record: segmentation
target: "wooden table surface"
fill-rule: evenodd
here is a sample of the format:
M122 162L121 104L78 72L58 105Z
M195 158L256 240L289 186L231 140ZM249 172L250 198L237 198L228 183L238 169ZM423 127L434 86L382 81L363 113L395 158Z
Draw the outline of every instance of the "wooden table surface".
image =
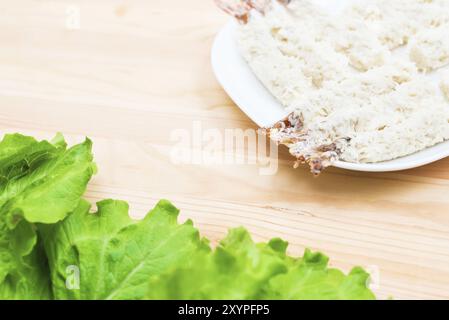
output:
M291 254L300 255L306 246L330 255L332 265L347 270L356 264L366 267L378 274L377 295L382 299L392 296L397 299L449 299L449 159L416 170L387 174L369 174L330 169L318 178L313 178L305 167L294 170L286 149L280 151L280 166L277 175L261 176L257 165L214 165L176 164L171 161L173 142L171 135L174 129L192 130L194 123L202 123L206 128L227 129L256 129L255 125L232 103L215 79L209 62L211 45L215 35L228 18L217 9L211 0L21 0L0 2L0 124L1 132L20 132L47 139L60 130L72 142L81 141L85 135L93 139L95 155L100 171L90 185L87 197L93 201L111 197L130 201L133 215L141 216L161 198L170 199L182 210L182 219L192 218L203 234L215 242L224 236L228 228L243 225L260 241L279 236L289 241Z

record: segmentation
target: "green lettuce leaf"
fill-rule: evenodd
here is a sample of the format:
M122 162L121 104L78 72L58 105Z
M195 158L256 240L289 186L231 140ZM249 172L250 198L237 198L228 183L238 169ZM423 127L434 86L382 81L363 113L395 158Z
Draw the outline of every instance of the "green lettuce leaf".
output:
M339 270L328 268L328 258L320 253L313 253L307 249L302 259L298 260L298 263L286 273L272 279L268 286L266 298L271 299L304 300L371 300L376 298L368 288L369 276L362 268L356 267L347 276Z
M48 272L46 262L46 256L38 242L38 237L34 223L54 223L61 220L77 207L95 168L91 151L92 144L88 139L82 144L67 149L63 138L60 134L51 142L43 141L39 142L30 137L15 134L6 136L0 143L0 299L45 299L51 297Z
M4 139L0 143L0 193L2 194L9 182L32 171L41 163L56 156L65 150L66 145L61 135L58 135L55 139L56 143L55 144L45 141L38 142L34 138L25 136L18 134L13 134L9 135L5 135Z
M141 221L131 220L127 202L108 200L99 202L97 212L90 213L91 205L81 198L91 177L95 173L90 140L68 149L61 134L51 141L37 141L33 138L16 134L5 136L0 143L0 299L254 299L375 299L367 285L369 276L362 268L355 268L347 275L338 270L329 268L327 256L307 250L302 258L294 258L287 254L287 242L277 239L256 245L245 228L232 229L214 251L209 246L208 241L201 238L190 220L183 224L178 223L178 211L170 202L163 200Z
M267 244L256 244L252 241L248 232L242 228L230 230L228 235L213 252L202 252L190 258L184 266L172 270L150 280L146 297L148 299L174 299L178 300L191 299L210 299L214 300L229 299L233 300L252 299L261 299L265 293L266 283L274 276L287 272L289 265L293 262L285 254L286 243L280 240L273 240Z
M255 244L246 230L242 229L236 229L231 231L226 239L221 242L214 252L197 254L183 267L171 270L159 276L153 277L150 281L146 298L151 299L199 300L206 299L221 300L225 299L248 300L283 299L374 299L374 296L367 287L368 274L359 268L355 269L347 276L337 270L327 268L327 258L321 254L314 254L307 250L303 258L296 259L286 255L287 244L279 239L274 239L266 244Z
M39 242L37 243L35 248L27 256L14 255L6 257L8 260L11 267L0 285L0 299L5 300L47 300L52 299L51 286L49 276L49 272L46 255ZM5 264L5 257L0 258L0 259ZM20 236L20 234L15 235Z
M91 140L86 141L67 150L62 151L60 147L53 146L53 149L44 142L46 150L44 155L41 154L41 143L30 146L24 159L26 165L22 166L23 159L13 163L6 162L8 168L14 168L16 174L3 183L0 189L0 216L5 217L8 224L11 228L23 218L29 222L54 223L61 220L77 207L81 197L85 192L87 184L95 171L95 167L92 162L93 158L91 151L92 145ZM44 160L30 162L30 159L36 159L36 148Z
M179 225L177 219L179 211L168 201L162 201L141 221L133 221L128 214L128 203L120 201L107 200L97 203L98 210L95 214L89 213L90 204L83 202L74 213L58 224L42 227L42 233L51 271L53 290L56 299L143 299L149 278L186 262L194 252L209 250L207 244L199 238L199 234L190 221ZM78 285L67 287L67 281L73 281L73 275L66 270L76 270Z

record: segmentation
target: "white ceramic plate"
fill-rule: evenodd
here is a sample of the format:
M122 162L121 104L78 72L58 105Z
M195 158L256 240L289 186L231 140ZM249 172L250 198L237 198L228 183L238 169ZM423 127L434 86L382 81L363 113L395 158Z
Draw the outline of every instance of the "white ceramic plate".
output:
M268 127L281 120L287 115L283 107L271 94L256 77L246 62L240 54L234 36L237 26L237 22L232 21L226 25L216 37L212 50L212 64L216 77L224 89L231 98L248 117L261 127ZM356 163L352 163L341 161L337 161L333 166L350 170L372 172L384 172L404 170L414 168L434 162L449 156L449 140L411 155L390 161L370 164Z

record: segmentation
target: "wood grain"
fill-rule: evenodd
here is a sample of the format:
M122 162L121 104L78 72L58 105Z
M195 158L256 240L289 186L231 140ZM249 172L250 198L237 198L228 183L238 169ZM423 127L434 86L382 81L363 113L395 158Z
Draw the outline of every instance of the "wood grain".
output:
M161 198L171 199L182 211L182 219L192 218L203 234L216 241L224 236L228 227L244 225L261 241L278 235L289 241L291 254L300 255L305 247L323 251L331 257L332 265L348 270L355 265L379 268L380 284L375 290L381 299L391 296L397 299L449 299L449 159L416 170L387 174L367 174L331 169L317 179L312 177L305 168L292 169L290 158L284 149L280 149L280 165L278 173L272 176L261 176L256 165L176 165L169 158L174 142L169 138L173 129L182 128L191 130L193 121L201 121L206 127L220 130L256 128L254 124L232 103L215 80L209 62L209 54L214 35L228 19L208 0L120 0L65 1L61 0L22 0L15 2L1 1L0 34L0 125L1 133L17 131L47 139L60 130L73 142L81 141L85 135L94 140L96 161L101 169L89 187L88 198L93 201L109 197L130 200L133 215L142 216ZM67 9L70 5L80 8L80 29L67 28Z

